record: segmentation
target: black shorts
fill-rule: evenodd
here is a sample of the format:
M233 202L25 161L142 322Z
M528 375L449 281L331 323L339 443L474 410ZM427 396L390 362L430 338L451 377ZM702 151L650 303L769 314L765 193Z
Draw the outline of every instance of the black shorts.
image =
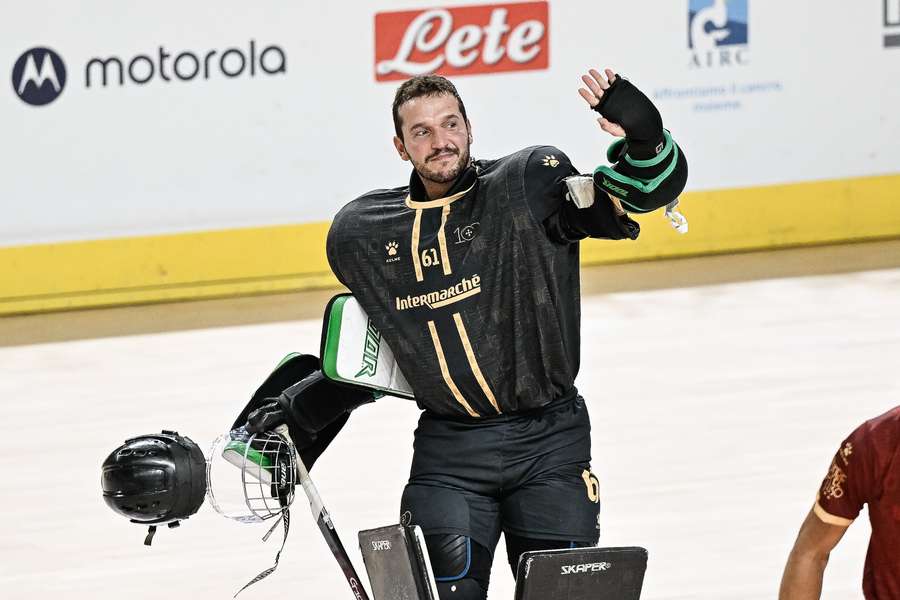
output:
M471 420L451 419L424 412L415 433L414 452L410 478L401 500L401 523L420 525L425 534L459 533L470 537L493 553L501 531L527 538L594 544L598 541L599 495L597 480L590 471L590 422L583 397L574 395L535 411Z

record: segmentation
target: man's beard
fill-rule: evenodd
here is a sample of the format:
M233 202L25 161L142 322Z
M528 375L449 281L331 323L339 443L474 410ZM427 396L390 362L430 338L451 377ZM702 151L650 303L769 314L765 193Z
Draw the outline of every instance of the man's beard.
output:
M446 148L429 156L423 163L414 163L414 167L421 179L436 183L448 183L454 181L468 165L470 161L469 145L468 143L462 152L457 151L458 161L449 169L442 172L438 170L431 168L431 158L445 151L455 151L450 148Z

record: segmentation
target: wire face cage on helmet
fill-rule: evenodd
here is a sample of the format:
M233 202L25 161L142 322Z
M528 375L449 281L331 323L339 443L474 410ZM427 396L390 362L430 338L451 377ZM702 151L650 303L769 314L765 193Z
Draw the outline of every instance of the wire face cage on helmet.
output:
M244 428L239 428L218 437L213 444L207 463L207 484L209 500L214 509L223 516L242 522L259 522L280 515L293 501L295 493L297 465L297 455L295 447L278 433L270 432L251 434Z
M150 526L144 543L150 546L158 524L167 524L170 528L197 512L207 495L214 509L225 517L244 523L258 523L274 517L279 517L263 538L264 542L281 522L285 531L282 545L275 558L275 564L252 579L242 590L274 572L288 535L290 519L289 507L294 500L298 469L298 453L289 439L276 432L250 433L242 426L216 438L212 446L209 458L205 459L201 450L192 440L173 431L144 435L129 439L106 458L101 468L101 485L105 502L116 512L128 518L132 522Z

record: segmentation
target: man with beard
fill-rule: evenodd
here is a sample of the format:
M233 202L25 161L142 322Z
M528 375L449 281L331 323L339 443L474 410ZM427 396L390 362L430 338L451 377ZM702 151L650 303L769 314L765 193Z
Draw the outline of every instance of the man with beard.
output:
M591 176L581 176L561 150L551 146L533 146L496 160L472 160L473 131L457 89L446 78L430 75L411 78L398 88L393 105L394 145L401 159L414 165L408 186L369 192L345 206L335 218L328 236L327 253L332 270L356 297L393 352L423 411L416 431L411 475L401 500L401 522L422 526L441 598L485 599L494 549L502 531L513 572L523 551L594 545L598 540L599 484L590 470L590 427L586 405L573 384L579 369L579 240L586 238L635 239L640 229L621 207L643 213L673 202L686 184L687 163L649 98L607 68L604 74L592 69L578 93L599 113L601 129L618 137L608 154L615 167L601 167Z

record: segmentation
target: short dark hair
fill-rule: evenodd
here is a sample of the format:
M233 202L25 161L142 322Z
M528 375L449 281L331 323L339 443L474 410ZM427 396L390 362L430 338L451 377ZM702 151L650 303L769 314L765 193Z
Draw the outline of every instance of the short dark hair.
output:
M445 94L451 95L457 100L462 117L468 123L465 107L455 86L446 78L436 75L422 75L411 78L400 85L396 92L392 108L393 120L397 137L403 138L399 113L399 108L405 103L419 97L428 96L437 96Z

